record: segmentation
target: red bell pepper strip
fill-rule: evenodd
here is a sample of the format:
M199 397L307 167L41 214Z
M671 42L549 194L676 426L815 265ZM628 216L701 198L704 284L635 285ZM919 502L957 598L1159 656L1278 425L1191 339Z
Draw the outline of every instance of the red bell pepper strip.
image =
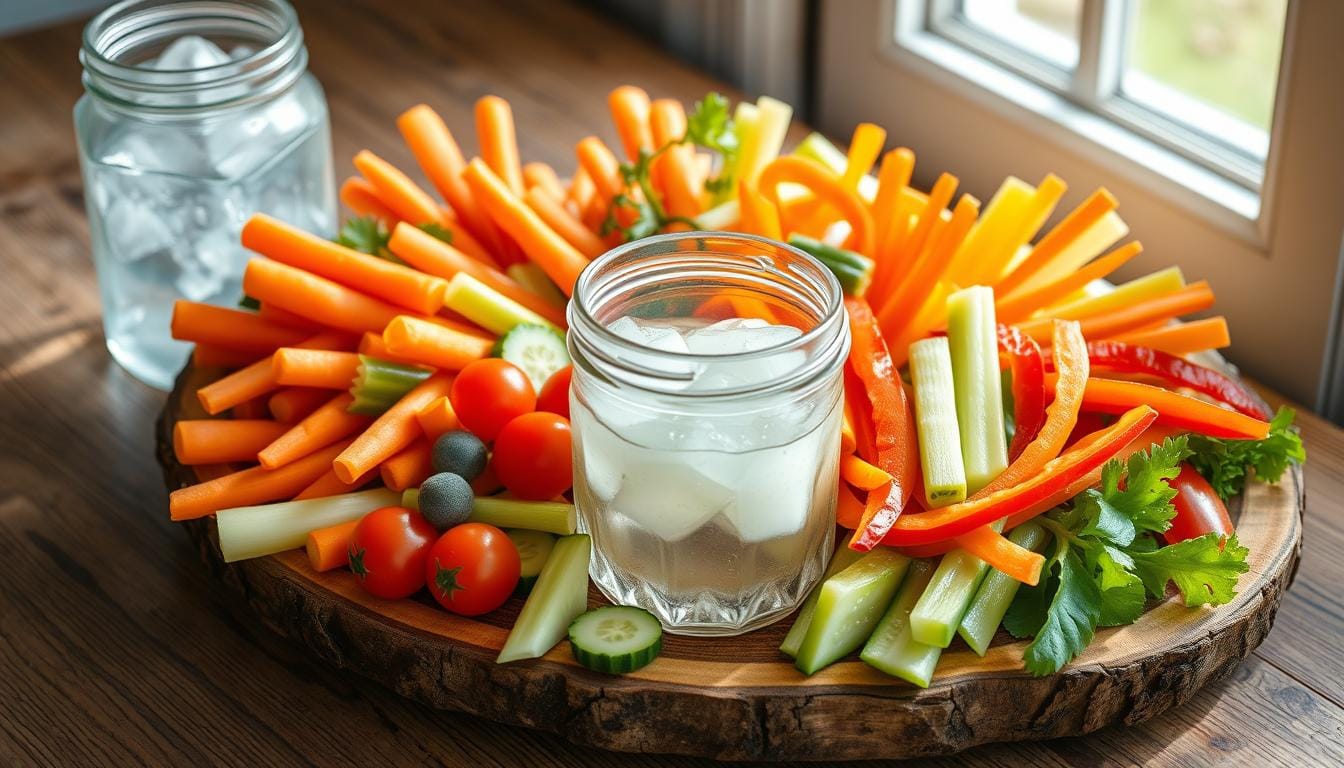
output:
M1026 446L1034 440L1045 422L1045 400L1044 363L1040 346L1032 339L1010 325L998 324L998 341L1000 349L1010 357L1014 406L1014 433L1009 450L1009 460L1014 461L1021 455Z
M932 543L966 533L1000 519L1038 508L1037 514L1070 498L1068 492L1079 482L1123 450L1157 418L1157 412L1145 405L1141 405L1124 414L1114 425L1087 439L1079 446L1049 462L1031 479L980 498L917 514L901 516L894 523L881 543L893 546L907 546Z
M1083 399L1083 409L1091 412L1120 413L1139 405L1149 405L1159 413L1158 422L1169 426L1181 428L1218 438L1259 440L1268 436L1269 423L1208 402L1160 387L1134 382L1093 378L1088 381Z
M1088 352L1092 366L1118 372L1148 374L1173 385L1185 387L1209 396L1231 406L1239 412L1253 418L1267 420L1272 414L1237 381L1213 369L1193 363L1177 356L1151 348L1118 341L1094 341L1088 343Z
M919 465L918 450L914 419L909 400L870 306L861 297L846 297L845 302L851 329L850 368L860 381L867 396L869 407L871 417L872 438L876 453L872 463L892 476L892 481L869 492L864 513L850 543L851 548L866 552L879 543L898 519L910 497ZM863 443L860 437L860 454Z

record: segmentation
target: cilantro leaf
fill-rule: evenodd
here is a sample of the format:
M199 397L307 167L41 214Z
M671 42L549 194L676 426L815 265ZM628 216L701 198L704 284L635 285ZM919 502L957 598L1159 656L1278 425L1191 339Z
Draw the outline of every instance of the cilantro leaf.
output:
M736 155L739 148L734 123L729 112L729 101L718 92L710 92L702 99L696 102L692 112L687 118L687 128L684 140L719 153L723 156L725 162Z
M1134 522L1116 506L1106 499L1102 492L1096 489L1088 489L1076 499L1076 508L1082 522L1082 528L1077 534L1082 537L1096 537L1122 546L1133 542L1137 532Z
M1024 651L1024 661L1027 670L1037 676L1052 674L1080 653L1091 641L1101 614L1101 593L1096 580L1073 549L1068 547L1055 561L1059 564L1058 585L1050 602L1045 621Z
M1256 479L1263 482L1277 482L1290 465L1303 463L1306 459L1306 452L1294 423L1295 411L1285 406L1279 408L1271 421L1268 436L1261 440L1227 440L1198 435L1189 435L1189 445L1192 451L1189 461L1223 500L1244 491L1248 468L1252 470Z
M1240 545L1235 534L1222 541L1218 533L1209 533L1201 536L1172 544L1150 552L1130 552L1134 565L1134 571L1151 595L1160 596L1164 594L1168 582L1174 582L1184 598L1187 608L1205 604L1218 605L1228 602L1236 595L1235 589L1239 576L1250 568L1245 560L1249 549Z
M1023 584L1019 587L1002 621L1004 628L1014 637L1020 639L1036 635L1045 623L1049 606L1053 598L1055 581L1051 578L1048 565L1037 585L1031 586Z
M260 302L253 297L244 294L238 303L238 307L242 309L247 309L255 311L260 309Z
M350 218L344 221L334 241L345 247L367 254L378 256L385 252L390 236L382 220L374 216Z
M1098 621L1098 626L1114 626L1132 623L1142 614L1146 597L1141 579L1132 572L1133 560L1124 552L1114 547L1106 546L1097 550L1095 561L1097 584L1100 591L1100 615Z

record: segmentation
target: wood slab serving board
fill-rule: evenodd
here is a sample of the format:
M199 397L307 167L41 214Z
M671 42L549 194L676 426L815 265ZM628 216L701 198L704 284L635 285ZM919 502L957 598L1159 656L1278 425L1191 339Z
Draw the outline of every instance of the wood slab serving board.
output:
M649 666L625 677L593 673L575 664L565 643L538 660L499 665L494 660L522 603L517 597L493 614L473 619L448 614L427 597L390 602L366 595L348 570L314 573L302 550L231 564L222 562L212 518L185 524L220 587L271 629L306 646L316 656L433 707L468 712L498 721L555 732L574 742L618 751L685 754L723 759L820 760L895 758L948 754L988 742L1042 739L1083 734L1111 724L1141 722L1187 700L1201 687L1230 673L1267 635L1283 593L1295 573L1301 547L1302 474L1296 467L1276 486L1253 484L1231 508L1241 542L1250 549L1249 566L1233 603L1214 609L1186 609L1173 597L1150 604L1148 612L1131 626L1101 630L1082 656L1053 676L1036 679L1022 671L1022 647L1002 632L984 659L958 641L943 655L931 687L924 691L884 675L851 657L807 678L777 649L791 621L735 638L694 638L666 635L663 654ZM195 472L172 459L171 432L176 419L203 417L193 392L220 372L187 368L179 378L158 423L158 454L170 490L196 481ZM591 589L590 604L604 601Z

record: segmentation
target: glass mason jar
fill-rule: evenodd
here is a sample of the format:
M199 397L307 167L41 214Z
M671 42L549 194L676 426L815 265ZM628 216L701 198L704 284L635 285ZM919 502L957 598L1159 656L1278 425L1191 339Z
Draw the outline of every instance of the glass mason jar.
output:
M708 635L737 634L769 624L792 611L821 576L833 544L842 400L842 367L850 344L839 283L823 265L794 248L755 236L698 231L652 237L621 246L592 263L579 278L569 310L569 348L574 364L571 405L575 458L574 492L582 529L593 536L592 578L611 601L650 609L672 633Z
M81 53L85 93L75 106L74 116L94 260L100 285L106 341L112 356L130 372L152 386L168 389L191 347L170 338L169 321L176 298L235 306L241 298L241 275L248 256L238 241L242 225L253 212L263 211L309 231L326 234L334 231L336 209L327 106L319 83L307 71L307 54L295 11L282 0L218 0L204 1L126 0L100 13L85 28Z

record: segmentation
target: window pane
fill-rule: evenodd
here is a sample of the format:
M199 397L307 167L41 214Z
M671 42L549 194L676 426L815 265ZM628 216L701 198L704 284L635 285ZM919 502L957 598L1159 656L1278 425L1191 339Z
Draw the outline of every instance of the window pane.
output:
M1012 45L1053 64L1070 70L1076 68L1079 57L1079 21L1081 16L1083 0L963 0L962 11L967 21L976 27Z
M1262 157L1266 154L1283 40L1287 0L1134 0L1128 56L1121 87L1127 97Z

